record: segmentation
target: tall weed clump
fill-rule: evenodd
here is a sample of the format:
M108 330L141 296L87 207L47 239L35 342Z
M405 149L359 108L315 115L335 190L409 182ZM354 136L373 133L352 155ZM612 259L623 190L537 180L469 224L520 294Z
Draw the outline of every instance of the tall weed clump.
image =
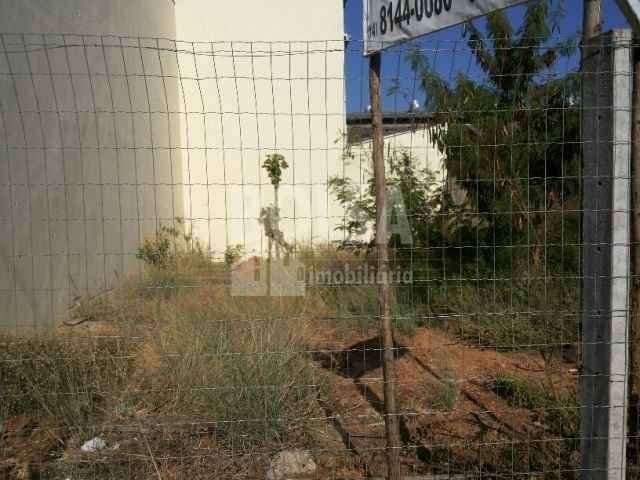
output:
M147 388L156 392L149 406L174 415L203 417L209 419L224 438L232 439L239 435L246 440L284 440L288 431L297 429L314 408L317 397L321 390L322 379L313 367L305 345L305 339L310 329L306 319L300 315L302 307L275 301L269 298L244 299L241 303L230 297L218 286L209 290L209 296L201 299L197 308L190 299L191 305L164 305L162 318L156 320L153 337L148 339L152 368L144 375L150 383Z
M0 336L0 421L12 416L23 415L37 419L47 419L71 428L83 430L105 418L105 412L118 403L126 393L126 385L132 372L135 344L122 339L110 338L91 338L50 333L20 338L8 335Z

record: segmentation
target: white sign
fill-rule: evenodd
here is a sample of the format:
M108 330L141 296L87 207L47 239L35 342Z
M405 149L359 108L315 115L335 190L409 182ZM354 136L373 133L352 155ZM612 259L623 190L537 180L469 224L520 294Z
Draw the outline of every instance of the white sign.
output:
M365 55L371 54L401 42L451 26L462 23L473 18L526 1L527 0L363 0L363 17L365 45Z

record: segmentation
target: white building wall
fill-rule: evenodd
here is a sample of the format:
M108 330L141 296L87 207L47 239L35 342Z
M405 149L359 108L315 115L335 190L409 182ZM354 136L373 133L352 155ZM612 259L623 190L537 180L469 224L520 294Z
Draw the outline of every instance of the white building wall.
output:
M386 168L388 173L391 162L396 159L400 159L403 153L408 154L414 159L416 170L427 169L434 177L434 190L446 181L446 170L443 154L434 143L434 127L429 125L418 125L412 129L396 133L386 134L384 139ZM344 166L344 175L356 183L364 195L368 192L369 182L373 175L372 160L372 143L370 139L348 145ZM370 240L374 234L372 230L367 232L358 240Z
M342 145L336 142L345 131L343 13L342 1L281 0L277 3L253 0L239 12L237 4L197 0L123 0L0 0L0 223L7 234L0 237L0 327L17 328L52 324L77 297L111 288L117 278L140 267L134 255L144 238L176 217L185 217L202 243L221 255L227 245L244 244L248 252L264 253L266 244L258 220L260 209L273 201L273 189L261 166L268 153L282 153L289 163L280 191L281 225L288 242L323 242L338 235L334 230L343 215L327 189L327 180L342 171Z
M155 230L158 220L182 215L181 162L178 137L179 125L178 81L159 77L162 73L175 75L177 68L176 53L159 51L158 47L174 48L174 43L154 38L175 38L174 4L169 0L0 0L0 203L0 327L17 328L52 324L56 316L64 313L74 297L101 291L112 286L116 277L137 267L135 253L143 237Z
M439 180L443 183L446 179L446 171L444 163L444 156L434 143L434 127L426 125L419 125L415 128L397 133L390 133L385 135L385 158L387 162L387 170L389 166L388 162L395 157L399 157L403 152L412 156L418 169L427 169ZM352 179L359 179L358 181L365 189L373 173L371 159L372 142L368 140L349 145L348 152L348 157L345 163L345 175Z
M341 219L341 211L328 191L327 180L342 170L342 145L337 143L345 129L343 15L342 0L280 0L276 2L252 1L241 7L236 3L213 4L206 0L177 0L176 11L178 38L197 42L180 44L180 63L186 115L182 137L185 149L184 176L189 186L185 192L185 215L197 237L220 256L228 245L243 244L248 253L265 254L266 242L258 220L261 208L273 203L273 190L262 164L270 152L283 154L290 166L284 175L280 190L281 226L287 241L299 243L324 242L339 235L333 230Z

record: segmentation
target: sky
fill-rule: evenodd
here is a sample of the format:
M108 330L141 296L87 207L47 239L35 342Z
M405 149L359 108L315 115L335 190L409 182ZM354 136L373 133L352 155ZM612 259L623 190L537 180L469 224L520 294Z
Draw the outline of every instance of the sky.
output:
M416 86L415 78L405 61L407 49L419 44L426 50L437 71L444 77L451 78L458 72L463 71L472 76L479 73L478 67L472 62L463 39L461 26L455 26L424 36L412 42L385 50L382 65L383 91L387 91L395 78L399 78L400 92L392 95L386 93L384 97L384 110L389 111L405 112L414 97L422 102L421 95ZM345 29L351 40L346 54L347 96L347 108L349 112L365 112L369 104L368 94L368 60L362 56L362 0L347 0L345 11ZM559 4L565 12L559 23L558 30L553 38L562 39L576 37L580 34L582 23L582 0L563 0ZM617 6L614 0L603 0L603 30L628 27L628 23ZM519 26L526 6L520 5L507 9L507 13L514 26ZM556 67L556 71L566 71L577 68L579 56L575 55L571 58L565 59ZM482 28L483 22L480 18L477 24Z

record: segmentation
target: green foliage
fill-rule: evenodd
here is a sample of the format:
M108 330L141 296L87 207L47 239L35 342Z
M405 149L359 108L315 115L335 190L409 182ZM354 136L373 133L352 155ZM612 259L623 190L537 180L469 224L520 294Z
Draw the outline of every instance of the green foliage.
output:
M142 246L138 248L138 252L136 254L136 258L143 261L145 264L161 268L166 268L169 262L171 245L171 240L162 230L152 239L145 239Z
M346 233L349 237L358 236L365 234L369 225L375 220L375 211L374 196L371 191L374 186L373 181L369 181L369 189L365 192L361 192L359 187L350 179L346 177L335 176L329 179L329 186L338 201L344 208L345 212L343 223L336 228Z
M443 378L441 387L436 396L432 401L431 404L433 408L448 411L453 411L457 402L459 394L459 391L456 378L453 374L450 374Z
M225 264L229 267L242 258L245 253L245 247L241 244L234 245L230 245L225 249L224 258Z
M454 278L436 285L427 292L428 296L425 300L429 318L442 319L432 325L443 328L473 344L484 347L514 350L526 350L537 351L544 355L550 354L569 353L580 340L580 299L578 279L541 279L516 270L510 278L499 281L469 281L474 272L462 272L461 278Z
M510 375L500 375L492 382L491 389L513 407L536 411L542 419L552 431L566 438L575 438L579 435L580 409L575 392L563 391L559 392L551 385L537 384L530 380Z
M146 239L136 254L136 258L143 261L146 267L144 277L138 281L138 291L144 295L171 294L183 288L188 288L194 284L200 275L206 275L209 279L220 274L219 267L212 262L209 254L191 234L185 232L183 219L176 218L177 227L162 225L154 237L150 239Z
M547 1L536 1L528 5L522 27L515 32L503 10L488 15L487 33L482 33L472 22L466 27L468 45L485 76L479 79L460 73L451 84L438 74L427 57L419 49L410 53L407 60L416 73L427 99L427 108L438 115L443 126L436 131L435 140L445 159L449 183L462 187L472 201L475 215L461 221L467 222L467 233L462 228L459 242L483 245L532 245L532 253L523 248L516 251L522 261L527 261L530 253L536 262L544 260L541 245L560 238L560 231L577 232L578 218L562 219L563 225L556 223L557 230L550 230L548 222L554 213L578 208L580 155L579 80L574 74L552 75L553 67L572 50L569 43L548 45L560 12L551 11ZM576 271L577 247L564 247L573 251L561 262L547 264L554 269ZM469 218L479 217L484 221L476 226L468 224ZM485 258L494 254L490 249L481 249ZM443 213L449 216L449 205L443 205ZM505 256L494 260L504 264Z
M411 298L410 291L410 286L397 287L396 296L396 301L392 306L392 319L394 331L407 336L414 336L418 327L425 327L424 315L420 314L420 307L414 304L415 298ZM404 295L404 293L409 293L409 295Z
M545 1L529 2L521 27L514 27L503 10L489 14L484 31L469 22L465 31L467 45L481 74L460 72L453 78L444 78L436 68L436 59L419 49L410 52L406 59L425 97L425 107L438 122L430 128L433 141L443 156L446 182L440 181L407 152L393 150L387 157L389 188L398 188L402 205L390 205L391 216L402 209L409 220L413 244L404 246L396 237L390 238L392 266L412 270L413 286L395 289L400 312L405 302L414 311L399 317L398 328L411 328L411 315L434 319L466 340L484 346L537 350L544 355L565 350L579 341L580 284L575 279L580 270L580 78L558 65L576 50L572 42L555 42L551 36L563 12ZM372 177L363 189L348 178L336 177L329 182L333 193L345 210L345 220L338 228L346 233L349 242L372 230L375 217L375 185Z
M539 409L544 407L549 397L541 390L523 379L506 375L499 375L493 383L492 390L499 396L507 400L510 405L517 408L534 409Z
M189 234L183 232L184 221L177 217L175 221L178 227L162 225L156 233L154 238L144 240L143 245L139 247L135 257L142 261L149 266L164 269L171 267L175 260L177 252L184 249L192 246L193 237Z
M406 216L409 225L412 244L422 246L447 238L454 238L458 230L463 224L459 219L464 218L471 213L466 202L453 200L451 192L445 189L434 173L429 168L417 166L417 159L405 150L393 151L388 159L387 183L388 199L390 203L389 214L389 221L393 222L400 215ZM346 233L351 241L366 233L374 224L376 208L375 203L375 182L371 175L365 189L361 188L349 178L337 176L329 179L330 189L345 211L344 222L336 228ZM439 221L443 206L447 201L451 204L449 221L443 223ZM397 235L391 235L390 240L392 246L400 246L403 240Z
M267 171L272 184L277 188L281 182L282 176L282 172L288 168L288 164L285 159L283 155L276 153L274 154L267 155L267 158L263 164L263 168Z
M570 213L579 210L580 127L579 122L579 79L573 74L551 75L559 61L572 52L572 43L552 44L551 34L562 12L550 8L546 1L529 3L522 26L516 32L503 10L489 14L486 34L471 23L466 28L467 43L484 76L459 73L453 81L443 78L423 51L416 49L406 57L426 97L426 107L439 121L432 131L435 144L443 154L448 180L443 184L436 180L431 172L417 167L415 159L405 152L392 152L389 161L389 185L400 189L412 231L414 252L427 249L442 249L445 259L437 258L438 269L446 269L445 261L450 258L458 268L460 263L485 263L493 269L513 268L515 264L528 263L558 272L577 271L579 216ZM375 212L373 179L362 191L347 178L333 178L330 182L333 193L346 210L346 220L339 228L350 234L361 234L372 224ZM543 244L561 245L545 251ZM474 244L477 248L454 248Z
M279 222L280 214L278 193L283 171L289 167L283 155L279 154L269 154L263 165L269 176L274 187L275 199L275 203L261 209L260 214L259 221L263 226L267 237L275 242L276 248L276 254L279 255L280 248L284 248L285 251L290 252L292 247L286 241L283 233L279 228ZM268 254L271 256L271 249Z

